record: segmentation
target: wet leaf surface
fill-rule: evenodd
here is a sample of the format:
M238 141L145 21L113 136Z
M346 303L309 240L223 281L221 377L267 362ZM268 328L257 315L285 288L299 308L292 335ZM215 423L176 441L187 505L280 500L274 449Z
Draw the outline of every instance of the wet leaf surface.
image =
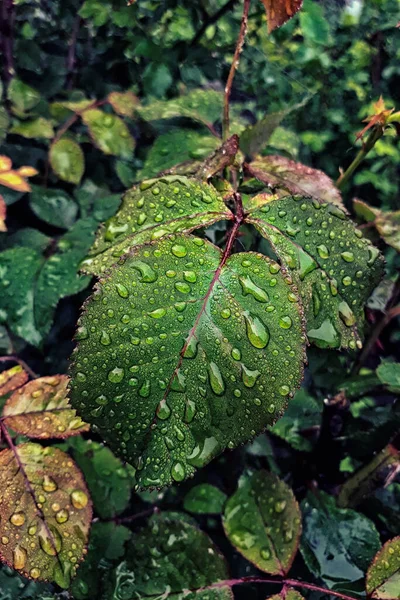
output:
M334 498L325 493L320 491L317 496L310 492L301 505L303 517L303 534L300 548L304 559L309 569L314 576L322 579L329 588L339 590L350 582L356 582L362 580L370 562L380 547L379 535L373 522L362 514L350 509L343 509L337 508Z
M308 340L321 348L361 348L360 332L364 318L364 303L383 275L383 258L379 252L361 233L337 206L330 204L321 204L317 201L299 196L289 196L279 199L261 193L250 201L248 222L252 223L268 241L297 284L305 310Z
M143 243L156 240L164 235L178 231L191 231L196 228L206 226L223 219L230 220L233 216L213 187L182 176L166 176L159 179L149 180L130 190L125 194L120 210L99 231L89 257L83 264L83 270L98 275L117 262L119 258L131 248Z
M253 253L231 255L226 261L220 250L208 242L188 235L172 235L135 249L123 263L101 279L80 320L76 338L79 343L73 359L71 401L78 412L96 426L113 450L138 468L137 477L141 487L160 487L186 478L226 448L232 448L256 435L283 413L288 398L300 383L303 369L305 339L303 334L302 311L290 279L282 268L262 255Z
M85 552L92 512L91 503L83 477L68 455L57 449L49 447L45 448L33 443L24 443L15 448L14 452L10 449L3 450L0 454L1 475L3 494L0 509L1 518L0 529L0 558L23 575L32 579L54 581L63 588L68 587L77 567Z
M128 128L122 119L118 116L106 113L98 109L87 109L81 115L83 122L88 126L90 134L95 145L103 152L107 155L112 155L124 158L131 158L135 145L135 140L131 135Z
M204 483L192 488L186 495L184 499L184 506L185 510L194 514L220 514L227 498L226 494L216 487L210 484Z
M28 379L28 375L20 365L16 365L10 369L0 372L0 396L3 396L13 391L21 386L26 383Z
M242 555L261 570L272 575L284 575L288 573L298 549L301 532L301 515L299 507L291 488L287 485L274 474L266 471L259 471L248 477L244 477L240 480L238 489L228 501L225 507L223 523L226 534L229 540Z
M81 418L77 416L76 411L70 407L67 388L69 381L68 377L64 375L55 375L39 378L31 381L15 391L7 401L3 411L3 417L7 426L12 428L16 432L30 437L43 439L52 438L64 438L84 432L89 430L89 425L83 422Z
M116 600L122 597L126 600L154 598L160 596L174 600L233 600L231 589L227 586L212 589L208 587L222 580L228 579L228 572L224 559L215 545L207 535L185 520L178 513L164 513L152 516L148 525L136 534L128 549L126 562L121 563L114 571L103 598L109 600Z
M398 600L400 597L400 537L395 537L387 542L377 554L374 558L368 570L366 580L366 590L369 597L381 600Z

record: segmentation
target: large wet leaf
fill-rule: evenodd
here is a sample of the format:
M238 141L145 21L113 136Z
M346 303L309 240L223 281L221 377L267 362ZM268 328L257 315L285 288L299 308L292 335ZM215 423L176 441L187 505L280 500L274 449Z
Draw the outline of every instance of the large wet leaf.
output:
M246 167L250 174L273 188L285 189L290 193L313 197L317 199L321 202L328 202L336 205L345 210L340 192L332 180L326 174L319 170L312 168L283 156L275 155L267 155L269 156L259 157Z
M381 600L396 600L400 599L400 537L396 537L388 541L377 554L374 558L368 570L366 580L366 590L369 597Z
M64 375L55 375L36 379L17 389L7 401L3 411L3 417L6 425L18 433L33 438L64 438L81 433L88 430L89 426L78 417L75 410L71 408L67 395L68 377Z
M222 92L198 89L193 91L186 95L167 101L162 100L153 102L145 106L137 107L137 111L142 119L149 121L156 121L162 119L167 119L183 117L198 121L207 125L210 125L221 117L223 104L223 96Z
M98 232L94 245L90 253L91 257L84 262L83 269L87 272L99 274L118 261L121 256L134 246L156 240L162 236L179 231L189 232L196 228L203 227L223 219L230 220L233 216L213 187L181 176L168 176L144 182L128 191L125 195L120 210Z
M214 150L219 146L220 140L209 133L188 129L176 129L158 137L154 143L147 156L144 166L139 175L139 179L146 179L157 176L161 171L166 171L172 167L186 161L204 159Z
M152 516L148 525L135 535L127 552L127 560L114 570L112 579L103 598L109 600L117 600L122 597L126 600L142 600L158 598L177 600L231 600L233 596L230 587L224 586L209 589L212 585L229 578L224 558L209 537L186 520L182 514L165 513Z
M0 455L2 494L0 532L0 558L23 575L32 579L54 581L62 587L68 587L77 567L85 552L92 512L91 503L85 483L80 472L69 456L60 450L50 447L45 448L35 443L24 443L12 449L3 450Z
M242 555L264 572L274 575L286 575L290 569L298 549L301 530L301 513L297 502L290 487L278 478L275 474L264 471L259 471L239 481L239 488L227 502L223 522L225 531L230 541Z
M301 506L303 517L303 534L301 544L301 551L308 567L315 577L320 577L330 589L339 589L349 582L355 582L363 578L371 560L380 547L379 535L373 522L362 514L350 509L343 509L337 508L334 498L319 490L318 495L309 493Z
M289 398L301 381L304 357L304 339L301 307L294 287L285 270L261 254L249 253L227 256L209 242L187 235L172 235L137 248L117 267L100 280L80 319L77 337L79 343L73 358L71 401L82 417L92 423L115 451L138 467L137 478L142 487L154 487L185 479L226 448L232 448L256 435L283 413Z
M359 327L364 321L364 303L383 275L383 258L347 217L341 209L331 204L321 204L317 201L299 196L288 196L280 199L261 193L249 202L250 211L248 219L271 244L282 263L286 266L297 285L304 305L307 323L307 334L310 341L319 347L326 348L348 347L354 349L361 346Z

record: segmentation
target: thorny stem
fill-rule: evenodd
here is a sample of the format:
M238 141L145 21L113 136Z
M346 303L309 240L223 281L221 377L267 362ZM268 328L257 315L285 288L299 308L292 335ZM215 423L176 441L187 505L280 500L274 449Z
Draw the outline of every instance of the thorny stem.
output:
M32 379L36 379L38 376L29 366L26 362L18 357L13 355L8 355L10 356L4 356L0 357L0 362L16 362L29 374Z
M349 181L354 172L358 167L367 155L372 149L378 140L382 137L383 133L383 127L377 127L372 130L367 139L353 161L346 170L339 177L336 182L336 187L341 190L345 184Z
M293 579L282 579L262 578L250 576L237 579L223 580L210 585L203 589L209 589L225 587L233 587L237 585L256 583L260 583L265 584L265 583L296 587L324 593L341 599L342 600L356 600L355 598L342 593L321 587L316 585Z
M229 105L230 98L234 76L239 64L240 54L241 54L247 30L249 9L251 0L244 0L242 19L235 51L230 70L225 88L223 119L222 127L223 135L223 141L226 141L229 136L229 126L230 122Z

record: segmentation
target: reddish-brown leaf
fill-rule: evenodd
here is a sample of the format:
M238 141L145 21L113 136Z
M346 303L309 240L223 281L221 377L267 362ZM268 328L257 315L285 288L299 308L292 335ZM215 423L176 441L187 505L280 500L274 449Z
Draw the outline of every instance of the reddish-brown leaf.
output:
M345 210L340 193L333 182L326 174L319 170L311 168L307 166L282 156L276 155L270 155L262 157L258 157L252 162L245 166L246 170L251 176L255 177L273 188L282 188L287 190L292 194L296 194L313 197L317 199L321 202L328 202L336 205Z
M362 121L368 123L361 131L356 134L356 141L362 138L367 131L377 125L381 126L383 128L386 124L388 119L393 112L395 108L387 109L386 110L385 105L382 95L377 102L373 105L374 109L374 113Z
M275 29L281 26L294 16L300 9L303 3L303 0L262 0L266 11L268 22L268 32L270 33Z
M82 474L69 456L57 448L51 447L44 448L38 444L26 443L0 452L0 478L2 493L2 500L0 504L0 559L26 577L43 580L54 581L62 587L67 588L77 568L79 562L85 553L92 514L92 504Z
M0 373L0 396L4 396L8 393L13 391L20 387L28 381L28 375L19 364L9 369Z
M32 438L64 438L79 434L89 429L89 425L85 423L81 419L71 407L67 395L68 377L64 375L54 375L33 380L14 392L7 402L3 410L3 415L6 425L18 433L26 435Z

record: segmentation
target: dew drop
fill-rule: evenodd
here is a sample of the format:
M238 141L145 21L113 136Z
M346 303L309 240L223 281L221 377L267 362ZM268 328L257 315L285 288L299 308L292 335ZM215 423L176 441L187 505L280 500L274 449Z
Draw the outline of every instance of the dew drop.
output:
M159 319L165 316L166 314L166 309L164 308L158 308L149 313L149 316L155 319Z
M244 277L239 277L239 281L242 288L242 292L244 296L251 295L259 302L265 303L269 301L269 297L267 293L254 283L248 275Z
M21 527L25 522L25 515L24 513L19 511L20 512L15 512L10 518L10 522L14 525L18 527Z
M105 346L107 346L111 344L111 340L110 336L107 332L103 330L100 339L100 343Z
M84 491L80 490L74 490L71 494L71 501L74 507L78 509L82 509L85 508L88 502L88 497Z
M322 259L327 259L329 256L329 251L327 247L323 244L317 246L317 250L319 255Z
M231 310L228 308L226 308L221 311L221 317L225 319L228 319L231 315Z
M125 299L128 298L129 294L128 290L123 284L117 283L116 286L117 292L120 297Z
M138 270L141 276L141 282L148 283L154 283L157 279L157 273L146 263L142 261L136 261L131 264L132 268Z
M173 255L180 258L180 257L184 257L187 255L187 251L186 247L180 244L176 244L172 246L171 251Z
M244 316L246 324L246 330L247 336L251 344L256 348L262 349L266 347L268 343L270 337L269 332L267 328L259 318L253 316L248 313L245 313Z
M162 420L166 420L170 417L171 411L171 410L167 403L166 399L162 399L158 405L157 408L156 413L158 418Z
M27 551L23 548L20 546L18 546L14 549L13 554L13 565L16 570L20 570L24 568L26 564L27 558Z
M115 368L108 372L108 380L113 383L119 383L123 380L124 376L124 369L117 367L115 367Z
M350 263L354 261L354 254L351 252L349 252L345 251L347 252L342 252L341 255L342 258L345 262Z
M138 392L141 397L145 398L149 397L151 389L151 384L150 380L145 380L141 387L140 386L139 392Z
M271 553L269 549L267 548L262 548L260 552L261 558L265 560L267 560L271 557Z
M62 524L68 521L69 517L69 513L67 509L61 509L56 513L55 518L57 522L57 523Z
M286 505L286 501L284 500L280 501L277 501L274 506L274 509L277 514L282 513L285 509Z
M247 368L246 367L246 366L242 364L242 378L243 382L246 387L250 388L254 387L255 384L257 380L261 373L257 370L251 370Z
M279 326L284 329L289 329L292 325L292 319L288 316L284 316L279 319Z
M198 349L198 340L192 335L189 340L185 342L183 357L188 359L192 359L196 357Z
M176 482L180 482L184 480L186 473L185 474L185 469L183 464L179 462L175 462L171 469L171 476Z
M44 476L42 484L43 490L47 492L55 492L58 488L57 484L54 480L54 479L47 475L44 475Z
M222 395L225 391L225 386L221 372L219 368L216 363L210 362L208 369L209 373L210 384L213 391L216 395Z
M279 393L283 396L288 395L290 391L290 388L286 385L282 385L279 389Z
M234 360L239 361L241 358L241 351L237 348L233 348L231 352L231 355Z

